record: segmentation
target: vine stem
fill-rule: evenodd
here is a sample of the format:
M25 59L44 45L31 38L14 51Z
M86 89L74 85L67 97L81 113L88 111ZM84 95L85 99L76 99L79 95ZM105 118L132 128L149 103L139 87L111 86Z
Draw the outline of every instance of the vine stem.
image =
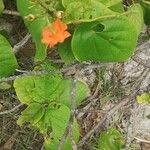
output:
M74 79L72 80L71 97L70 95L71 101L71 111L69 121L64 133L62 137L58 146L58 150L62 150L63 144L64 144L66 139L68 135L68 133L71 141L71 142L73 150L77 150L77 146L74 140L73 133L73 125L75 116L76 108L76 80Z

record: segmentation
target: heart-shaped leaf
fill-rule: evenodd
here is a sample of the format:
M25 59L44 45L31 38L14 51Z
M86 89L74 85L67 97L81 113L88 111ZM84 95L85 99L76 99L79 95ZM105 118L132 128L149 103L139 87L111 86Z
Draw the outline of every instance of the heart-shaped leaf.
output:
M11 46L7 40L6 38L1 35L0 36L0 78L8 76L12 74L13 72L14 74L15 68L16 70L18 66L17 61L14 54L13 55L13 50Z
M136 46L137 40L137 32L134 25L129 21L127 17L121 16L123 17L118 17L101 21L86 23L80 24L77 28L73 36L72 43L72 47L73 53L76 59L80 61L90 60L108 62L119 62L124 61L130 57L133 53Z

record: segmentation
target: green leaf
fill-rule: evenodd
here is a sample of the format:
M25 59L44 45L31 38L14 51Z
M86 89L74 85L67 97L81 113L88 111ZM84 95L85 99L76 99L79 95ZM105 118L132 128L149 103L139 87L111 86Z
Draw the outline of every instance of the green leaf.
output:
M52 18L47 16L49 15L47 14L45 9L38 4L37 1L23 0L17 0L17 7L20 13L24 20L25 24L29 30L32 35L32 37L36 45L36 51L35 60L38 61L44 60L46 56L47 47L46 45L41 43L42 35L42 31L45 26L47 26L48 23L48 19L51 23L52 22Z
M0 0L0 12L1 14L4 8L4 5L3 0Z
M109 7L109 9L110 9L115 12L122 13L124 13L124 8L122 2L123 1L120 2L115 4Z
M123 136L117 129L111 128L101 134L99 140L99 150L120 150L124 144Z
M98 0L105 5L107 7L113 11L122 13L123 11L124 13L123 3L122 5L122 0Z
M50 102L57 99L62 91L63 90L62 77L59 75L39 75L41 76L35 75L37 76L30 76L19 78L15 80L14 85L16 92L17 95L20 101L25 104L29 104L35 102L43 103L48 102Z
M88 23L83 23L78 26L73 36L72 43L72 50L74 55L77 60L82 61L92 60L96 61L109 62L121 62L127 60L133 53L136 46L137 40L137 32L133 24L129 21L127 17L117 17L107 20L99 21Z
M150 104L150 94L146 93L142 93L144 94L139 95L136 97L137 101L137 102L141 104L142 103Z
M78 107L84 99L89 96L90 91L86 83L85 83L81 81L77 81L76 84L76 95L75 99L76 97L76 103ZM58 100L59 102L64 104L70 108L71 106L71 97L72 81L70 80L64 80L64 82L65 88L63 92L60 96Z
M140 3L143 8L144 12L144 20L146 25L150 25L150 1L148 0L140 0Z
M66 106L59 103L58 103L53 102L48 105L36 103L32 103L22 112L20 117L17 122L20 126L21 125L26 122L30 122L33 126L39 129L41 133L42 133L49 138L45 141L45 145L46 149L51 150L57 150L57 148L61 138L63 135L68 124L68 123L70 116L70 109ZM79 140L79 131L77 121L75 120L73 124L73 132L74 138L76 142ZM69 137L68 137L65 142L63 146L63 149L66 150L70 150L71 148L71 143Z
M71 3L75 1L73 0L62 0L62 4L65 8Z
M47 61L46 61L42 63L42 64L35 67L34 71L49 71L50 73L48 74L27 76L25 77L19 78L14 81L14 85L16 93L18 97L21 102L28 105L31 103L36 102L41 103L50 102L56 100L62 92L64 87L63 84L61 72L60 74L56 74L52 72L57 70L56 69L56 68L52 66L52 64Z
M39 122L43 115L44 115L45 111L44 107L40 104L38 103L31 103L22 113L21 111L21 115L18 120L17 122L19 126L20 125L21 125L26 122L30 122L31 124L35 124Z
M64 105L60 105L57 109L53 109L49 108L47 112L47 115L46 115L51 121L52 130L51 139L46 140L45 143L45 148L48 150L57 150L58 146L59 143L61 138L63 135L68 124L68 123L70 116L70 109ZM73 133L75 141L77 142L79 138L79 131L78 126L76 121L75 119L73 126ZM70 140L68 137L67 140L66 140L64 145L63 146L63 150L70 150L72 147L70 141Z
M133 12L128 15L129 20L133 23L137 30L138 35L142 30L144 25L143 11L142 8L139 4L135 4L131 6L128 11Z
M6 38L1 35L0 36L0 78L8 76L15 72L15 70L18 66L17 61L14 54L13 55L13 50L11 46L7 40Z
M96 0L102 3L108 7L115 5L123 1L119 0ZM62 3L64 7L67 7L70 3L74 2L74 0L62 0ZM80 0L80 1L81 1L82 0Z
M117 14L106 7L106 6L101 3L97 0L87 0L86 2L84 1L79 0L72 2L68 5L67 6L64 16L64 21L68 23L77 22L81 21L84 22L88 22L98 19L100 17L109 16L107 15L111 15L115 14L113 15Z
M99 0L99 1L108 7L114 6L115 5L123 1L121 0Z
M72 63L75 59L75 58L72 52L71 45L71 38L67 39L63 42L64 43L59 44L58 48L60 57L62 58L60 59L63 59L66 64Z

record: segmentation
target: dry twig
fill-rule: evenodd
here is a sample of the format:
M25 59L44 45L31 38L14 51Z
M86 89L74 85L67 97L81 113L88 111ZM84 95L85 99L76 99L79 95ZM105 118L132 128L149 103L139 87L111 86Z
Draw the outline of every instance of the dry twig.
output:
M13 51L15 53L16 53L28 42L31 38L31 34L27 33L27 34L20 42L15 45L14 44Z
M95 66L95 64L89 64L91 65L83 64L76 63L76 64L67 65L67 66L59 70L55 70L43 71L22 71L24 72L23 74L11 76L6 78L2 78L0 79L0 83L2 82L6 82L15 80L15 79L27 76L39 75L54 74L58 74L68 72L66 71L71 70L71 68L75 68L78 69L82 68L87 70L88 69L89 69L94 66L94 69L99 68L103 67L101 66L106 66L106 64L100 63Z
M142 139L138 137L134 137L134 139L138 140L140 142L146 143L150 144L150 141L143 139Z
M10 10L6 10L6 8L2 13L6 15L19 16L20 16L19 12Z
M20 104L18 105L13 108L12 109L1 112L0 111L0 115L4 115L9 114L15 111L20 108L20 107L24 105L25 104Z

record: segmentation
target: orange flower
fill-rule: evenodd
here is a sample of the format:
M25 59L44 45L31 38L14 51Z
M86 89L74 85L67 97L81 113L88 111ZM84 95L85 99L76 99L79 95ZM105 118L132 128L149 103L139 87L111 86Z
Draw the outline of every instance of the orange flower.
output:
M49 47L53 47L54 46L58 43L63 43L65 39L71 36L71 35L67 30L66 32L67 28L67 25L60 21L62 20L58 19L49 27L48 26L43 29L42 38L42 43L49 45Z

